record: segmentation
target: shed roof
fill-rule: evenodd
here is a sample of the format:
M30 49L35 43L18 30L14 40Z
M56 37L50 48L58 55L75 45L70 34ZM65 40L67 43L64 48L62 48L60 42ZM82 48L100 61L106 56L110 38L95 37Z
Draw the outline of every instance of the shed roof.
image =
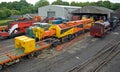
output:
M82 8L74 11L71 13L99 13L104 14L110 12L108 13L112 13L114 11L109 9L108 8L95 6L86 6Z
M120 17L120 8L114 11L114 15L118 17L119 19Z
M79 9L82 7L74 6L70 6L58 5L48 5L46 6L42 6L45 7L49 6L56 7L67 8L73 8L76 9L74 8ZM41 8L41 7L40 6L40 8Z
M80 8L82 7L74 6L70 6L58 5L50 5L53 6L66 8Z
M116 10L115 9L115 13L116 13L120 14L120 8Z
M111 12L113 12L113 10L103 7L94 6L90 6L97 9L98 9L102 11Z

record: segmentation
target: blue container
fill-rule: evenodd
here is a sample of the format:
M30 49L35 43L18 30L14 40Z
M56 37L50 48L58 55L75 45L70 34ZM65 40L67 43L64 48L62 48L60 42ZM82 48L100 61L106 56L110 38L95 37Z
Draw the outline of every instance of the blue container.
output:
M63 19L59 17L57 18L55 19L57 20L61 20Z
M69 22L69 20L67 19L63 19L62 22Z
M54 24L61 24L62 22L62 20L51 20L51 23Z

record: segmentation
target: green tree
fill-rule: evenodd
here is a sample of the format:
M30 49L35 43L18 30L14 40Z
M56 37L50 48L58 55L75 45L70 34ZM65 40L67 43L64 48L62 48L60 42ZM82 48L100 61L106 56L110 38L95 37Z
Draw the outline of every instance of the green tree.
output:
M7 16L4 10L0 10L0 19L3 19L7 17Z
M21 14L31 13L31 11L29 7L25 7L25 6L21 8Z
M20 11L16 10L11 10L12 15L20 15L22 13Z
M103 6L103 1L100 1L96 2L96 5L99 6Z
M5 10L4 8L4 12L5 12L7 17L11 16L12 12L11 14L11 10L6 8Z
M30 4L25 0L20 0L20 2L19 2L22 7L25 6L29 6Z
M69 4L72 6L76 6L76 2L74 1L73 1Z
M111 9L116 10L120 8L120 3L112 3L111 5Z
M46 0L38 0L40 1L36 2L35 6L38 8L44 6L49 5L49 2Z
M78 2L72 1L70 5L73 6L78 6L83 7L84 5L84 3L80 2Z
M3 2L1 3L0 4L1 9L3 7L7 7L7 2Z
M69 6L69 2L65 2L65 1L61 4L64 5Z
M110 10L111 6L111 2L109 1L103 1L103 7L109 8Z
M19 2L15 1L10 4L10 9L19 10L20 10L22 6Z
M57 0L52 3L54 5L62 5L62 0Z
M30 11L31 9L31 13L37 13L38 9L38 8L32 5L30 6L29 7Z
M60 0L57 0L53 2L52 5L69 5L69 2L64 1Z

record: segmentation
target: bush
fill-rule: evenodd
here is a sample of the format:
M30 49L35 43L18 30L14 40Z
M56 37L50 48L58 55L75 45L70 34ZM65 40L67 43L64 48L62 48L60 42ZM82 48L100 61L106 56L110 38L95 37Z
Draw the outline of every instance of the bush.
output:
M0 19L3 19L7 17L7 16L4 10L0 10Z

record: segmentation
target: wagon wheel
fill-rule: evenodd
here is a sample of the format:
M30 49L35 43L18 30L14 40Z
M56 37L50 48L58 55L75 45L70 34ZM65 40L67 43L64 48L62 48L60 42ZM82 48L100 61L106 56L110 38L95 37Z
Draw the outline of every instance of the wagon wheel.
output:
M42 51L38 51L34 53L34 56L37 57L42 53Z
M34 53L31 53L26 56L30 59L33 58L34 58Z
M4 69L3 68L2 64L1 66L0 64L0 70Z

